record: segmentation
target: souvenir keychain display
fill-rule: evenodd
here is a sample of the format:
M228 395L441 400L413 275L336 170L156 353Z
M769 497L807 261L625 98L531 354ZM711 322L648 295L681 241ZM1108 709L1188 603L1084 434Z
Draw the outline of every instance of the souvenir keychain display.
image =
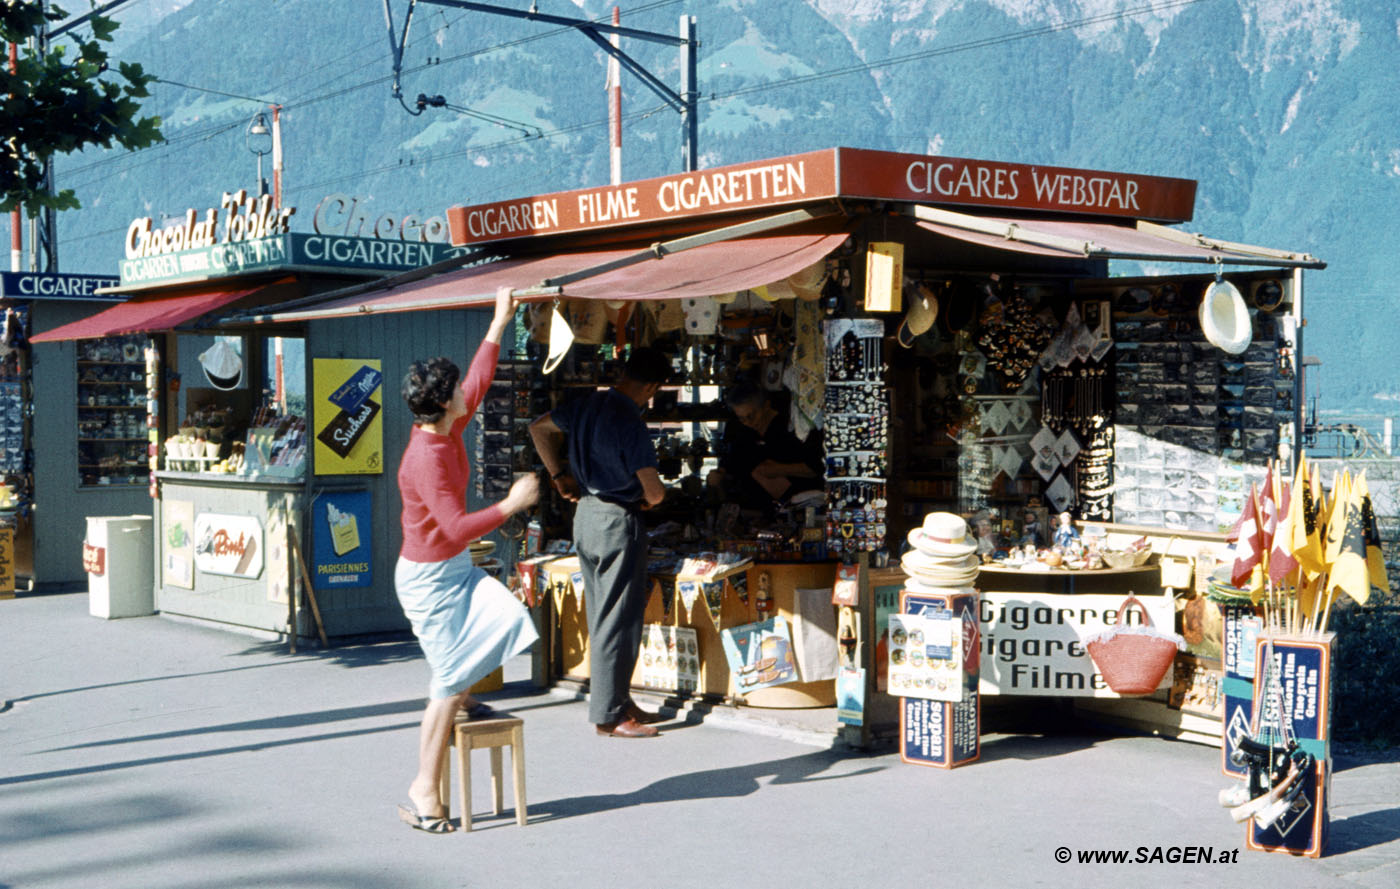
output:
M827 520L825 537L828 553L841 559L862 552L881 552L885 549L888 463L888 398L884 385L883 322L877 319L833 319L826 322L826 386L824 398Z
M1094 300L1070 304L1064 322L1042 355L1041 428L1032 439L1032 466L1046 483L1046 495L1055 511L1060 513L1077 505L1080 519L1105 520L1112 518L1112 371L1107 357L1113 352L1111 302Z

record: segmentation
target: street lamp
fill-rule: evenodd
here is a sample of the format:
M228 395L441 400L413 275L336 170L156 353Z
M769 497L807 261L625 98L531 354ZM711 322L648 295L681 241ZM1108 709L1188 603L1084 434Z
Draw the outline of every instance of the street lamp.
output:
M267 194L267 184L263 176L262 159L264 155L273 151L273 135L264 113L259 111L251 119L245 133L245 144L249 151L257 155L257 194L261 196Z

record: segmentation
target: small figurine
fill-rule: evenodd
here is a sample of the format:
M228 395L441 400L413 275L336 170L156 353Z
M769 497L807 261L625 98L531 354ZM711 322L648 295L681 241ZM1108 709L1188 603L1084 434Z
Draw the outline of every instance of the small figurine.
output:
M1063 512L1058 515L1057 520L1058 524L1053 536L1053 545L1062 552L1071 549L1078 543L1080 536L1078 531L1073 526L1071 513Z
M1044 546L1044 538L1038 515L1034 510L1026 510L1023 514L1024 523L1021 537L1019 541L1021 545L1030 545L1036 548Z

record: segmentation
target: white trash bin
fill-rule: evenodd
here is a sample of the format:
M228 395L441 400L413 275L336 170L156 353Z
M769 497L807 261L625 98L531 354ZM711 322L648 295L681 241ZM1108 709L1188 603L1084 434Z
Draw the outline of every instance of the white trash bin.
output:
M109 619L154 614L153 534L153 518L147 514L126 516L88 516L84 553L89 582L90 615Z

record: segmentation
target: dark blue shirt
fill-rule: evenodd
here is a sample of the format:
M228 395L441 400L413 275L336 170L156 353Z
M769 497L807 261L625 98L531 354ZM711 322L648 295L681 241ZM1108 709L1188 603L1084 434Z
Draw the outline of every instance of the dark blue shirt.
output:
M551 412L552 421L566 434L570 470L584 493L615 501L633 503L642 500L643 490L636 473L640 469L658 466L657 455L648 429L635 402L614 388L594 392L559 407Z

